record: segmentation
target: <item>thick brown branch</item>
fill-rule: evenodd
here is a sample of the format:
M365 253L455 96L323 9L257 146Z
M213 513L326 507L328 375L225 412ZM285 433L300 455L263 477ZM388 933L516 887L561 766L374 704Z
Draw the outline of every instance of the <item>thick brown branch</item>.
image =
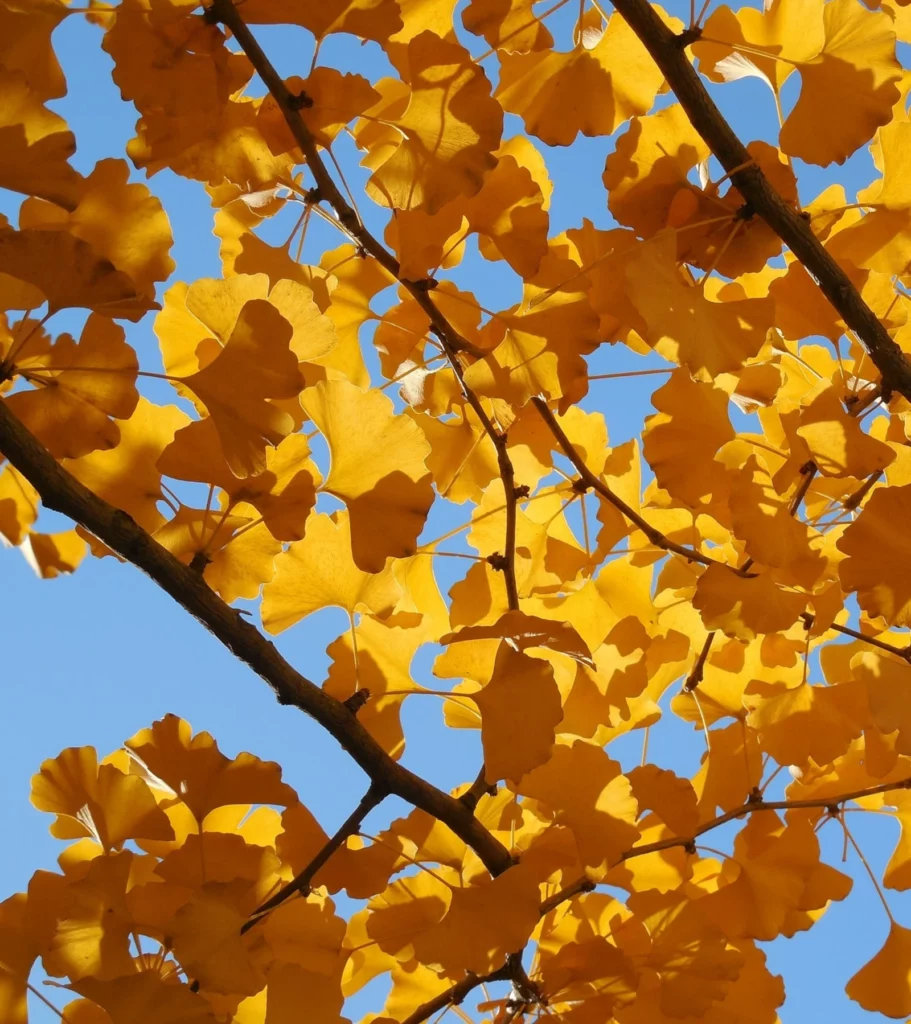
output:
M851 282L847 275L815 236L806 220L778 194L719 111L687 55L681 40L661 19L649 0L613 0L615 8L637 35L663 73L696 130L710 148L754 212L763 218L806 268L849 328L861 339L882 376L884 399L893 389L911 401L911 364Z
M142 571L207 628L272 688L279 701L305 711L330 733L380 788L405 800L442 821L475 851L492 874L497 875L513 864L509 852L475 818L465 805L404 768L389 756L357 719L351 710L295 670L259 631L211 590L201 574L180 562L123 512L99 498L59 465L0 400L0 452L35 487L46 507L68 516Z
M694 561L706 565L721 564L735 574L744 576L749 575L745 570L721 563L691 547L676 543L652 526L637 512L617 495L595 474L590 470L574 447L544 399L539 397L531 399L557 440L564 453L577 470L583 483L594 490L617 509L645 535L651 544L661 549L681 555L690 561Z
M295 878L257 908L241 928L241 934L245 933L268 913L297 893L308 893L312 882L317 873L346 841L351 836L360 831L363 821L370 812L386 798L387 792L382 786L373 781L366 793L352 813L299 874Z

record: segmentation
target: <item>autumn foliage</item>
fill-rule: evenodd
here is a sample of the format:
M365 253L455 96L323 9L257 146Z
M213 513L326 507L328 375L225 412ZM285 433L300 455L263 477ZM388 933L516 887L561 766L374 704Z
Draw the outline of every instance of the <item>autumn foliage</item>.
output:
M836 831L866 870L845 808L893 816L902 832L878 888L889 916L886 946L845 981L852 1001L895 1018L911 1016L911 920L893 918L885 891L911 889L911 475L911 76L895 55L911 34L904 0L773 0L764 8L667 10L646 0L543 5L516 0L128 0L76 9L59 0L0 0L0 186L23 197L16 226L0 218L0 530L44 578L76 571L87 557L117 558L146 572L291 705L328 730L365 773L365 797L330 837L269 761L222 755L211 736L168 714L104 758L78 744L41 764L31 795L63 846L57 872L41 870L0 908L0 1023L26 1024L29 988L61 1008L67 1024L337 1024L349 998L380 976L388 992L364 1022L414 1024L445 1014L505 1024L547 1016L577 1024L775 1024L785 991L757 944L807 930L853 887L849 874L820 858L820 830ZM121 95L138 113L135 138L84 176L71 165L76 140L51 105L67 91L51 34L69 16L92 21ZM446 727L477 731L477 777L449 794L403 767L402 704L435 699ZM134 169L189 177L212 207L222 276L174 283L170 218ZM552 232L549 155L584 136L603 137L605 161L591 220ZM350 625L329 643L329 677L314 684L267 640L326 608L342 608ZM712 101L751 77L779 130L743 144ZM653 374L652 410L632 439L611 447L608 430L624 375ZM815 197L797 192L800 171L841 164L867 146L876 170L856 196L834 183ZM360 38L389 64L377 81L321 62L320 47L335 32ZM661 715L679 715L705 742L691 778L661 765ZM304 73L283 80L270 61L263 25L299 33ZM515 285L494 310L480 303L462 271L499 262ZM392 795L414 808L372 833L362 823ZM308 232L319 219L337 232L336 244L306 261ZM642 764L621 765L610 744L638 731ZM131 342L140 320L154 328L160 362ZM414 655L430 649L435 680L414 678ZM448 557L465 571L440 591L437 568ZM70 517L72 529L44 528L41 506ZM346 168L335 152L343 135L362 165Z

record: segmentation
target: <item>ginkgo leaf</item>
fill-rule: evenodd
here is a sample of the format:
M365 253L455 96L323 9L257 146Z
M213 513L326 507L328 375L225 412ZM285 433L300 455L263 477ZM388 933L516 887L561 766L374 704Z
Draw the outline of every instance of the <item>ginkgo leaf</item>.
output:
M497 638L502 638L519 652L531 648L543 648L561 653L579 662L593 667L591 653L582 638L571 625L527 615L519 611L510 611L491 626L465 627L458 631L442 636L439 641L443 645L467 641Z
M77 204L82 177L68 162L75 150L75 139L63 118L47 109L28 85L22 72L5 67L0 74L0 186L16 192L40 197L69 210ZM0 13L8 11L7 7L0 7Z
M888 445L864 432L857 418L849 415L834 389L829 388L820 392L803 411L797 432L806 442L819 471L827 475L865 477L883 469L894 461L895 453Z
M290 348L292 333L291 324L266 300L253 299L244 305L224 346L214 360L195 373L181 378L181 383L190 389L205 403L218 431L226 461L234 474L241 478L258 475L266 469L266 443L276 445L294 429L292 417L268 400L297 397L305 384L297 366L297 360Z
M591 39L582 31L574 48L568 52L548 51L504 53L496 95L506 111L521 116L527 131L549 145L571 145L579 132L587 136L610 135L628 118L646 113L650 109L663 82L663 76L627 22L619 15L611 16L604 31L600 32L601 18L597 15L598 29L594 30ZM682 24L659 8L655 11L677 32Z
M517 407L523 406L534 396L543 395L552 400L560 399L559 411L565 411L571 402L581 399L587 391L587 366L583 358L597 347L598 317L588 301L587 288L577 280L577 270L573 262L550 252L541 263L538 273L525 283L522 303L491 318L482 333L483 345L491 350L487 357L474 363L464 372L465 382L478 394L502 399Z
M636 825L637 805L628 780L621 774L619 765L598 748L579 740L571 746L557 746L548 762L525 776L518 785L518 792L540 801L552 810L555 821L568 827L573 832L581 863L595 877L604 874L640 836ZM570 778L576 781L568 790L565 781Z
M555 728L562 718L562 704L551 666L545 661L529 657L505 642L499 648L490 681L472 698L481 712L481 734L486 778L491 784L502 778L515 781L548 760L555 740Z
M850 979L844 989L848 996L866 1010L880 1013L893 1018L902 1018L911 1014L911 931L892 920L886 942L876 955Z
M672 233L663 233L641 248L627 261L626 278L631 299L648 326L648 342L664 357L686 366L696 378L710 380L722 373L739 371L746 361L757 354L764 343L773 319L773 304L769 298L749 298L717 303L706 296L704 286L686 283L675 263L676 241ZM655 288L661 288L662 303L655 303L654 298Z
M553 38L544 23L533 14L534 0L472 0L462 12L462 22L466 30L476 35L482 35L491 47L510 53L546 50L553 45Z
M27 78L30 90L42 99L54 99L66 95L65 77L52 47L51 35L68 13L66 5L60 0L46 0L33 4L21 4L14 0L9 0L0 7L0 36L3 40L2 63L4 68L21 72Z
M729 398L723 390L707 382L696 381L682 369L671 374L665 384L654 392L651 399L658 412L646 418L644 428L643 455L652 469L659 484L677 499L695 507L716 497L723 497L727 489L727 480L723 465L714 458L718 450L736 436L729 418Z
M895 35L891 19L885 12L868 10L849 0L833 0L823 7L825 42L818 55L800 64L801 92L796 104L782 126L779 142L784 152L821 166L836 162L840 164L872 137L876 129L891 119L893 106L900 96L897 84L902 69L895 56Z
M129 170L125 160L101 160L80 185L78 203L67 215L55 207L37 200L25 201L20 212L20 229L65 230L89 243L102 255L133 280L139 293L154 301L156 282L166 281L176 266L168 254L173 242L169 220L158 199L141 183L128 183Z
M72 984L71 988L103 1008L109 1015L111 1024L159 1024L164 1019L176 1024L214 1024L217 1020L208 1002L201 996L193 992L187 984L164 981L159 970L146 969L139 972L108 980L86 977Z
M68 335L61 335L48 352L31 356L26 346L18 355L15 370L27 376L36 390L22 391L5 398L9 407L56 458L77 458L97 449L114 448L120 439L119 427L109 417L125 420L135 411L139 398L135 383L138 367L136 352L126 342L122 328L98 314L92 314L87 320L78 344Z
M0 995L0 1018L7 1024L28 1024L27 983L33 964L39 955L41 944L30 928L30 907L25 893L17 893L0 903Z
M347 32L369 39L385 41L402 27L399 5L395 0L332 0L319 7L303 7L294 0L250 0L250 8L243 16L252 24L298 24L309 30L319 40L334 32Z
M420 34L407 45L410 93L408 107L393 124L400 134L398 147L376 166L367 185L367 193L380 204L405 210L421 207L431 215L452 198L475 195L482 186L484 173L495 165L494 151L499 144L502 131L502 111L490 94L490 87L484 72L457 43L444 41L429 31Z
M749 710L747 725L756 730L761 748L783 765L804 764L811 758L818 765L830 763L847 751L852 741L860 735L866 715L866 694L862 685L849 682L834 686L811 685L804 683L794 689L753 680L745 690L744 701Z
M67 231L35 229L20 231L0 226L0 272L34 286L43 294L51 313L66 308L88 308L106 316L137 321L156 304L139 293L132 278L117 268L90 244Z
M88 545L83 537L74 529L51 534L32 531L27 535L20 546L21 552L38 577L45 579L53 579L60 575L74 572L88 552Z
M330 472L322 488L345 502L350 518L352 556L356 565L367 572L380 573L388 557L403 557L414 553L416 541L433 500L433 492L425 462L430 447L412 418L395 414L390 400L376 391L364 392L346 381L324 381L307 390L302 397L304 408L326 439L330 450Z
M160 810L145 780L124 773L111 764L98 764L94 747L66 748L56 759L46 760L32 780L31 799L34 807L57 815L50 832L57 837L73 839L88 836L108 850L118 848L128 839L167 840L173 838L173 830L164 812Z
M871 616L882 616L889 625L911 625L911 576L908 571L911 560L911 540L903 525L911 512L911 483L904 486L877 489L865 504L862 515L850 525L837 542L837 546L847 557L838 565L842 584L847 592L856 593L859 606Z
M170 713L149 728L138 732L124 744L135 761L138 775L149 774L170 789L191 811L200 825L211 810L229 804L258 803L285 805L296 802L296 793L281 780L281 770L276 763L262 761L250 753L242 753L232 760L222 754L210 733L202 732L193 735L189 723Z
M312 515L304 539L293 544L276 559L274 580L265 587L262 610L264 627L271 633L278 633L320 608L335 606L344 608L351 617L359 607L364 607L377 615L389 615L402 591L389 568L375 574L359 569L353 560L349 520L347 514L339 513L332 517L325 515Z
M749 577L739 576L726 566L713 564L700 576L693 599L693 606L698 610L707 629L719 629L729 636L749 640L758 635L783 631L791 627L806 607L807 595L784 587L777 582L771 569Z

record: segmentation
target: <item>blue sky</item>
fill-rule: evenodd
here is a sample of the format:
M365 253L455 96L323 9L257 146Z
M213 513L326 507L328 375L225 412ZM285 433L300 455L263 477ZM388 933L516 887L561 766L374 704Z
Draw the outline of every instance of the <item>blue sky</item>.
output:
M0 636L5 650L0 745L4 778L0 807L7 837L0 862L0 897L25 887L33 869L53 867L61 845L46 832L50 821L28 804L29 779L44 759L71 745L93 745L105 754L161 715L172 711L213 734L229 756L244 749L283 764L286 778L329 831L345 818L365 790L366 780L329 737L297 712L277 705L267 688L138 571L109 559L86 561L74 577L40 582L16 551L0 553ZM833 826L822 833L829 860L855 876L855 890L846 903L834 906L812 932L765 947L773 969L784 974L789 997L781 1016L785 1024L814 1020L870 1020L843 993L844 982L880 947L888 925L868 880L852 861L842 866L840 833ZM52 105L67 118L80 146L73 162L85 173L103 156L121 156L136 117L132 107L122 103L110 77L110 60L100 48L100 32L77 16L67 20L54 37L69 82L69 96ZM443 729L440 702L430 697L407 701L403 716L408 742L405 764L446 788L474 777L480 759L477 733ZM542 149L556 187L551 214L551 232L578 225L587 216L599 227L612 226L599 176L613 140L579 138L571 150ZM177 281L220 275L211 209L202 186L163 172L148 182L172 218ZM605 412L614 444L637 433L656 380L642 378L594 383L584 407ZM278 646L304 674L320 683L328 665L324 647L346 626L342 614L330 610L312 617L277 638ZM724 111L744 138L775 138L776 124L771 95L755 80L747 80L714 91ZM703 740L687 725L669 716L651 733L650 757L687 775L696 770ZM492 308L503 308L518 298L516 280L500 265L474 260L458 271L457 280ZM338 36L323 45L320 61L376 78L388 70L380 49ZM864 150L839 169L800 168L801 197L806 203L834 179L853 191L874 176L868 154ZM282 73L306 75L313 48L307 34L271 28L258 34ZM857 815L856 838L875 867L882 869L896 839L895 824L872 815ZM144 367L156 370L160 362L150 318L127 331ZM613 372L650 365L621 348L600 350L592 360L592 372ZM317 222L307 240L311 256L340 243L328 228ZM363 180L353 146L341 139L337 152L351 184ZM562 49L568 48L572 22L566 9L550 25ZM637 737L610 747L612 756L637 763L641 740ZM436 566L443 590L465 566L438 558ZM403 809L388 800L367 822L378 829ZM898 920L911 926L911 900L889 894ZM14 218L19 199L0 194L0 211ZM381 992L374 1003L359 999L352 1016L381 1007ZM417 657L418 679L428 675L432 651ZM33 1022L58 1019L35 1003ZM712 845L729 847L731 835L715 834ZM522 131L519 120L507 117L507 133ZM174 401L165 384L154 398ZM784 99L792 102L797 83L789 83Z

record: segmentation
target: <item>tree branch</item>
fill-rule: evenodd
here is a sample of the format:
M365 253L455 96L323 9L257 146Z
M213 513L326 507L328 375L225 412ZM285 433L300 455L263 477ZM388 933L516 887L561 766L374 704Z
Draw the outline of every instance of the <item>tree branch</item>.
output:
M645 535L651 544L663 550L678 554L690 561L694 561L705 565L720 564L739 576L751 576L746 570L719 562L693 548L678 544L653 527L637 512L617 495L596 475L591 471L580 456L543 398L537 397L532 400L542 417L557 440L564 453L577 470L584 484L593 489L617 509Z
M884 400L894 389L911 401L911 365L839 265L815 236L806 220L784 201L755 162L716 106L685 51L685 43L696 41L693 33L676 36L660 18L648 0L613 0L615 8L636 34L664 75L696 130L715 155L752 210L762 217L801 262L848 327L860 338L881 375Z
M801 800L767 801L760 798L750 799L743 805L716 817L698 828L691 837L672 837L626 850L611 867L616 867L628 860L677 847L685 847L694 853L697 838L729 822L760 811L770 811L821 808L834 813L836 808L849 801L893 791L911 788L911 777L894 782L881 784L830 797ZM459 1004L476 987L488 981L509 979L509 957L516 958L521 954L510 954L502 968L483 976L469 975L417 1009L403 1024L419 1024L432 1014L449 1005ZM598 883L587 877L583 876L544 900L540 906L539 911L541 918L568 900L580 894L593 891ZM534 982L529 982L536 993Z
M123 512L96 496L60 465L0 400L0 452L36 489L46 507L70 517L151 578L270 686L280 703L297 706L324 727L380 788L405 800L442 821L476 852L491 874L498 875L514 862L505 847L475 819L468 807L395 762L360 723L350 709L294 669L258 629L211 590L201 575L179 561Z
M504 573L509 608L517 611L519 606L515 572L516 490L514 470L508 454L506 436L495 428L478 398L466 384L457 353L467 351L478 357L485 355L462 336L441 312L431 297L427 281L412 281L403 277L397 259L366 227L345 199L320 156L318 144L302 116L299 98L292 94L245 22L233 0L214 0L206 10L209 21L222 23L229 29L273 97L304 156L316 183L316 201L324 200L330 204L343 228L354 238L365 252L377 260L411 295L430 320L430 331L439 339L465 396L494 445L505 493L506 513L505 553L493 565Z
M370 787L355 809L306 866L296 877L253 911L249 920L241 927L241 934L245 933L271 911L297 893L309 893L313 878L350 836L358 832L366 816L385 799L388 793L383 787L372 781Z

